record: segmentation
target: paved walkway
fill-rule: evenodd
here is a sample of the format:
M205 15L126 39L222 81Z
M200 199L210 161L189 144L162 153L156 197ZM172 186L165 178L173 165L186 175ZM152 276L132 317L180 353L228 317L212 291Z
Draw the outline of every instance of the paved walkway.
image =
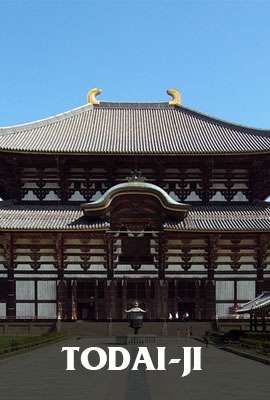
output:
M75 340L56 344L0 361L0 394L1 400L89 400L180 400L265 400L269 398L270 386L270 367L211 347L203 350L202 357L203 371L193 373L185 378L180 378L181 372L178 365L170 365L166 371L152 372L141 370L137 372L128 370L119 372L100 371L94 372L87 371L80 368L74 372L65 371L65 354L60 352L63 345L72 345L84 348L95 345L107 347L92 340L85 338L80 340ZM187 339L179 339L174 342L170 340L166 342L168 357L175 358L181 356L178 352L178 346L199 346L200 343ZM134 348L130 347L129 351L134 353ZM155 350L149 347L153 355Z

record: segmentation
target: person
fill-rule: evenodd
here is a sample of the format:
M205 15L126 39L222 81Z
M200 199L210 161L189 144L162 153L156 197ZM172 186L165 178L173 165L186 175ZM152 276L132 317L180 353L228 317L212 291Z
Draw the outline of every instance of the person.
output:
M184 320L182 321L188 321L189 319L189 313L186 311L183 315L182 319Z

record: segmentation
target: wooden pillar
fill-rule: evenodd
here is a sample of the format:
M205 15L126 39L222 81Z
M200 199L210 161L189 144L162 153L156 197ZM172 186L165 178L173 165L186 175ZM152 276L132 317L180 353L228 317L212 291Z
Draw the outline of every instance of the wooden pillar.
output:
M122 279L122 319L126 319L127 318L127 314L126 314L125 310L127 310L127 283L126 279Z
M57 292L57 319L62 320L68 319L67 306L67 283L64 279L60 279L59 281L58 279Z
M145 289L146 301L145 308L147 311L146 317L147 319L151 319L152 314L151 299L151 295L150 290L151 292L151 283L149 279L146 279L145 282Z
M217 245L218 237L212 235L208 237L207 258L208 277L206 283L205 281L205 286L204 290L205 294L205 303L204 318L209 320L215 319L216 314L215 295L215 285L214 274L215 262L217 255Z
M160 280L156 279L155 282L155 317L157 319L161 319L162 310L161 297Z
M71 284L71 299L72 303L71 308L71 319L74 321L78 320L77 319L77 281L75 280L73 280Z
M69 318L68 314L67 295L67 283L64 279L64 265L63 258L64 260L63 253L63 233L56 233L56 246L55 250L56 252L56 256L55 254L58 275L57 298L57 318L60 320L64 320Z
M266 266L266 262L267 252L269 237L263 234L260 234L257 240L258 244L258 248L256 258L257 279L256 286L256 295L257 295L261 294L264 290L264 269Z
M99 318L99 279L95 279L95 297L94 295L95 299L95 320L98 320Z
M113 280L107 280L106 285L107 283L106 298L106 316L108 320L116 319L115 318L115 294L115 281Z
M12 234L11 233L6 235L4 243L4 249L6 262L7 266L8 286L8 294L6 307L7 315L7 319L10 320L15 320L16 318L16 284L14 276L14 248L13 241L14 239Z
M159 318L163 320L167 319L168 317L168 282L165 280L159 280Z
M107 274L107 279L109 280L113 279L114 275L114 260L113 241L113 236L110 234L106 234L106 239L105 237L106 244L106 248Z
M173 279L174 289L173 307L173 319L176 319L176 313L178 313L178 294L177 289L178 291L177 284L177 280L175 279Z
M200 279L196 279L195 282L195 306L194 315L194 319L199 320L201 319L201 313L202 303L202 299L200 294L201 290L201 283Z
M159 242L158 251L158 258L159 262L158 269L159 279L164 281L165 277L166 258L166 239L163 233L160 233L159 235L158 244Z

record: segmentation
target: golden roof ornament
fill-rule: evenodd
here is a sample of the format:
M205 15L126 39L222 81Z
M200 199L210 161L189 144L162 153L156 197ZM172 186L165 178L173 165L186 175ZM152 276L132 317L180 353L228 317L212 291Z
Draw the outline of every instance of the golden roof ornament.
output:
M96 95L97 96L102 93L102 89L98 88L93 88L89 90L87 94L87 102L92 105L96 105L100 104L100 101L96 99Z
M171 96L173 98L169 101L169 105L173 105L180 106L182 101L182 98L181 94L178 89L174 88L172 88L167 90L167 94Z
M128 182L143 182L147 179L146 178L142 176L142 174L141 170L137 169L135 169L131 171L131 176L127 177Z

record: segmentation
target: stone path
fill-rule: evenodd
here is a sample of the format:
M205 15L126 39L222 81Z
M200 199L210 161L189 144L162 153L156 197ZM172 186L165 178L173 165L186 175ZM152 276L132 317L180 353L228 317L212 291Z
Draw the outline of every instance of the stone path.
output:
M0 400L84 400L88 399L101 400L201 400L268 400L270 391L270 367L220 350L213 347L203 348L202 357L203 371L194 372L185 378L180 378L181 372L179 365L169 365L167 371L145 371L141 369L137 371L97 371L93 372L78 368L76 372L65 371L66 355L60 351L63 345L78 346L83 349L90 346L98 346L107 348L105 343L101 344L93 339L84 338L56 344L0 361ZM168 358L181 358L180 346L199 346L201 344L190 339L179 339L174 341L169 340L165 343L158 343L159 346L166 345ZM155 348L148 346L154 361ZM129 349L132 355L136 349L130 345Z

